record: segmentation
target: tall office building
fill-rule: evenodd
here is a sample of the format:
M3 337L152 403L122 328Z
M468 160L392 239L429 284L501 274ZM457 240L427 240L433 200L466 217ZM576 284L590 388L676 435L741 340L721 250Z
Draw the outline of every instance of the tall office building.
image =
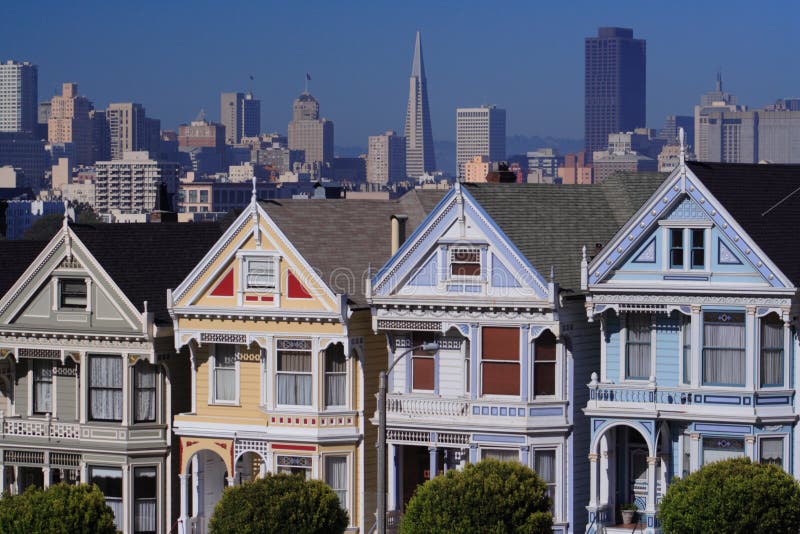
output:
M151 159L147 151L125 152L121 159L96 163L95 209L100 213L109 213L113 211L130 214L150 213L154 210L162 209L171 210L172 206L163 204L165 194L174 195L177 190L179 167L177 163L162 162Z
M316 169L326 177L330 175L333 160L334 127L332 122L319 116L319 103L309 92L304 92L294 101L292 121L288 125L288 147L290 151L301 151L304 157L303 161L307 169L317 175Z
M367 173L367 183L385 186L392 182L400 181L406 179L405 144L405 139L399 136L393 131L388 131L383 134L374 136L369 136L368 140Z
M110 150L110 132L109 125L105 111L101 110L92 110L90 113L90 118L92 130L92 161L105 161L111 159Z
M108 124L110 139L110 155L112 160L122 159L124 152L147 150L147 136L145 116L145 109L141 104L133 103L110 103L106 111L106 119Z
M251 137L258 136L260 129L260 100L254 98L252 93L227 92L221 93L220 104L220 121L225 128L226 143L231 145L238 144L243 137Z
M34 134L37 130L38 106L38 67L28 62L19 63L10 60L0 66L0 132L8 132Z
M62 94L53 97L51 101L50 114L48 121L48 139L50 143L72 143L74 149L76 165L88 165L94 162L92 158L92 125L90 114L93 108L92 104L86 97L78 95L78 85L74 83L63 83L62 88Z
M610 27L599 28L597 37L589 37L585 39L585 151L588 156L595 151L606 149L609 133L630 131L646 125L646 42L642 39L633 39L633 29Z
M719 117L709 118L708 113L713 112L746 112L746 107L737 105L737 97L723 90L721 73L717 73L715 89L701 96L701 103L694 107L694 126L693 145L696 156L699 161L739 161L742 153L732 154L735 149L738 153L738 148L728 147L728 155L723 154L726 150L721 145L721 139L714 139L708 136L719 135L709 131L709 125L713 131ZM741 123L728 123L726 129L732 133L737 131L741 134ZM755 154L744 155L748 161L755 158ZM745 124L745 131L752 129L752 125ZM731 134L728 138L729 142L734 138ZM749 118L745 121L753 119Z
M406 152L406 172L409 177L416 179L426 173L434 172L436 166L427 91L427 86L422 49L420 32L417 32L411 74L409 81L409 95L405 126Z
M480 156L486 157L490 162L499 162L506 159L506 111L495 106L482 106L478 108L457 108L457 120L456 131L457 144L456 151L458 175L458 179L464 179L465 174L464 165L475 157Z

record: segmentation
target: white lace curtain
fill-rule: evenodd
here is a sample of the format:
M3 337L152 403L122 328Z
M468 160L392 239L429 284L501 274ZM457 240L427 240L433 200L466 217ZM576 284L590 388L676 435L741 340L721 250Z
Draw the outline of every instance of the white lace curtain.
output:
M555 450L534 450L534 470L538 475L547 485L547 490L551 500L551 510L554 505L555 493L556 471L556 457Z
M630 313L626 315L627 355L627 378L648 379L650 375L651 369L650 359L651 355L651 316L648 314Z
M235 401L236 397L235 369L236 359L236 345L218 344L214 348L215 366L214 370L215 386L215 399L219 401Z
M347 457L327 457L325 460L325 481L334 491L339 499L341 508L346 508L347 504Z
M52 383L53 379L52 370L54 361L50 360L32 360L34 367L34 412L39 413L52 413Z
M278 404L295 405L312 405L311 351L296 351L282 350L278 352L277 379L277 388Z
M135 366L135 401L134 405L135 417L135 422L155 421L156 411L156 385L157 371L156 366L149 364L148 362L140 361Z
M782 321L773 314L761 320L761 359L760 380L761 386L770 385L783 385L783 343L784 345L783 325Z
M121 356L100 356L92 355L90 359L89 380L91 417L94 419L116 421L122 421L122 385L123 361Z
M157 479L156 467L138 467L134 469L134 531L137 533L155 533L156 529Z
M122 491L122 474L121 469L98 467L93 467L91 470L91 483L96 484L104 495L106 504L111 508L114 513L115 518L114 522L117 529L122 530L123 514Z
M760 462L763 463L775 464L780 466L783 462L783 438L761 438L760 443L761 450L760 457Z
M325 353L325 406L344 406L346 403L346 395L347 361L343 349L341 345L335 345L327 349Z
M743 385L745 381L745 322L743 313L708 312L704 314L704 322L703 377L704 383L724 385Z

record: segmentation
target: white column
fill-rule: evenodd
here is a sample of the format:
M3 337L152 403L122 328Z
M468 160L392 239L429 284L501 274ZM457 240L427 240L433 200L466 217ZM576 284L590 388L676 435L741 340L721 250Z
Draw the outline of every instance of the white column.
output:
M700 441L701 437L699 433L691 433L690 436L691 441L690 448L690 472L696 472L700 467Z
M429 479L433 479L436 475L438 471L438 447L429 447Z
M1 463L0 464L0 493L2 493L5 489L5 465Z
M229 476L230 477L226 477L226 483L228 487L233 487L235 484L235 477Z
M607 326L605 313L599 315L599 321L601 340L600 348L601 352L600 380L603 384L608 382L607 371L607 354L606 331ZM577 377L578 384L581 384L585 377Z
M43 481L44 489L46 489L50 487L51 481L51 469L48 464L48 466L42 468L43 476Z
M599 460L599 471L601 475L600 478L608 481L611 474L611 462L610 457L611 451L601 443L601 451ZM602 483L599 485L598 502L602 505L609 504L612 498L611 497L612 492L610 484L606 483Z
M189 519L189 512L188 507L189 501L188 497L189 487L189 474L179 474L180 484L180 507L179 530L179 534L188 534L187 524Z
M698 388L701 382L702 362L702 347L701 324L701 306L691 306L691 355L689 360L691 367L691 387Z
M129 358L127 354L123 354L122 356L123 362L122 369L123 373L122 378L122 389L123 393L122 402L122 417L121 426L127 426L129 421L130 399L132 393L130 389L130 373Z
M600 455L596 453L591 453L587 456L590 462L590 498L589 507L599 507L599 482L600 474L599 469L600 465L599 463Z
M749 390L753 391L755 380L754 374L755 364L755 355L756 325L757 321L755 315L757 309L753 306L747 306L745 320L746 335L745 354L745 387Z
M79 422L84 425L87 421L88 391L89 357L87 353L83 352L80 357L80 362L77 367L78 379L78 391Z
M745 435L745 455L752 460L750 461L757 462L756 455L757 451L755 445L756 439L754 435Z
M197 387L196 383L197 379L196 374L196 359L194 341L188 343L190 355L189 365L190 367L190 389L191 409L191 413L196 413L197 397Z
M648 479L647 498L646 511L654 511L656 504L656 493L657 479L656 475L657 471L656 467L659 461L658 457L653 457L647 456L648 472Z
M388 459L387 488L388 492L387 499L387 511L397 510L397 472L398 466L397 459L397 445L393 444L388 444Z
M133 506L131 495L132 485L130 479L130 467L125 463L122 467L122 485L123 489L122 502L123 515L121 523L123 532L128 531L132 521L131 522L132 517L131 510Z

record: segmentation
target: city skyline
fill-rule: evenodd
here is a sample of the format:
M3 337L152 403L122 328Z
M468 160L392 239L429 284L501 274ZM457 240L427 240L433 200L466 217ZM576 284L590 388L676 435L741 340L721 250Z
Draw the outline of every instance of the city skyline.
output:
M228 27L237 27L235 34L201 34L218 20L219 7L181 3L162 6L143 1L137 11L100 3L87 3L76 11L76 24L94 28L92 32L75 32L65 41L57 22L76 8L47 1L36 6L49 12L47 19L36 15L31 6L15 3L0 23L0 45L6 58L39 64L39 100L51 98L64 82L75 82L98 109L112 102L139 102L169 130L189 121L202 109L215 121L221 91L252 91L262 102L262 130L283 132L290 117L292 100L302 91L306 72L312 75L310 90L325 107L327 117L337 124L337 144L366 146L367 137L391 129L402 131L407 99L406 82L411 62L407 48L417 29L424 37L433 131L437 140L455 140L455 108L492 103L508 110L508 134L581 138L583 130L583 42L601 26L631 27L648 45L648 126L659 128L668 114L688 114L700 95L712 89L717 70L722 70L727 88L752 108L800 94L800 71L780 67L791 63L800 38L791 25L798 7L788 2L774 2L741 18L742 2L708 3L698 7L687 3L662 7L645 5L595 6L587 2L564 7L507 2L497 7L499 31L503 20L530 20L523 30L506 32L502 44L489 39L471 39L458 29L480 13L476 4L409 5L343 9L314 2L304 15L303 39L297 39L296 26L282 23L300 15L298 8L287 6L228 6ZM125 27L96 25L95 21L124 15L130 21ZM143 26L160 39L128 45ZM488 65L482 78L474 76L474 64ZM198 34L189 54L183 43L193 33ZM748 39L730 37L747 31ZM543 72L552 79L542 84Z

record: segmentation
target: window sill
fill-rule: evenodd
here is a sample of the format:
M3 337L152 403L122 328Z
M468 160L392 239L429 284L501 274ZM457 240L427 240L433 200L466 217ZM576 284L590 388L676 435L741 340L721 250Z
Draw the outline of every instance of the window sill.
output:
M208 406L218 406L235 407L239 407L241 406L239 402L237 401L213 401L208 403Z

